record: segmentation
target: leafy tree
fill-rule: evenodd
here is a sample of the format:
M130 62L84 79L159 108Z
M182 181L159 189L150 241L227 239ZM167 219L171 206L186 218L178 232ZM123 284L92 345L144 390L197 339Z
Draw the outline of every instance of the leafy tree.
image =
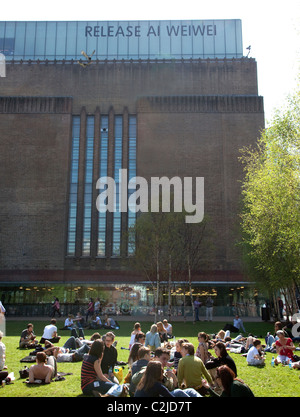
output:
M243 148L241 159L245 166L245 179L242 186L243 208L241 215L241 224L243 235L242 243L249 259L248 265L252 264L256 280L263 282L265 286L274 292L279 290L284 291L291 314L296 308L294 287L299 284L300 272L300 212L299 208L300 198L300 92L288 99L288 107L283 111L277 111L270 127L265 130L258 141L256 148Z

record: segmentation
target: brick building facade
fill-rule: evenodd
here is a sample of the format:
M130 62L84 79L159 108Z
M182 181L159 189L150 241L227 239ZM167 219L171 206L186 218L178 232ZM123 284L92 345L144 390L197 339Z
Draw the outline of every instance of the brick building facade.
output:
M120 283L145 283L145 276L129 269L114 252L113 214L108 212L104 224L105 238L102 254L98 248L100 223L96 205L97 191L95 185L100 175L101 149L104 136L107 140L106 159L108 176L113 176L117 157L122 168L130 169L130 141L135 139L135 173L149 180L153 177L205 177L205 212L209 217L215 235L213 267L208 271L196 271L193 278L196 283L224 284L247 283L248 279L244 276L238 250L235 243L238 236L238 216L241 192L242 167L238 159L240 149L245 146L254 145L264 126L263 98L258 95L257 68L255 59L242 57L220 59L92 60L90 65L83 67L75 60L8 60L6 64L6 77L0 78L1 197L0 206L0 287L7 285L55 283L65 284ZM76 213L71 214L72 170L74 160L74 132L78 128L77 178L75 182ZM119 220L120 234L129 226L127 213L121 213ZM90 169L90 205L85 204L87 169ZM88 128L89 122L93 138L89 145ZM116 145L116 131L120 129L119 145ZM89 241L86 248L83 243L87 232ZM117 146L121 146L121 156L116 156ZM73 248L68 251L68 242L71 238ZM85 220L91 222L88 230ZM90 212L86 215L86 207L90 207Z

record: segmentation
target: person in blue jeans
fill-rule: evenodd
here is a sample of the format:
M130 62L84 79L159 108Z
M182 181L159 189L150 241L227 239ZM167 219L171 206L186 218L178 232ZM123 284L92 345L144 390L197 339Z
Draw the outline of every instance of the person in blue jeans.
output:
M193 304L195 313L195 321L199 321L199 310L202 304L199 300L199 296L198 298L197 296Z

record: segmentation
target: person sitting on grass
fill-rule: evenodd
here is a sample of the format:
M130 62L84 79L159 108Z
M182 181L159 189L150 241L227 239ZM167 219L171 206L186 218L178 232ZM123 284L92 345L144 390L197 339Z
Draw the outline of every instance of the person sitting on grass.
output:
M161 362L157 361L150 361L147 365L146 370L143 376L137 386L137 388L134 394L134 397L175 397L162 383L163 373L163 368Z
M184 343L189 343L189 340L187 339L178 339L175 344L175 351L172 358L170 359L169 364L169 365L174 367L173 369L175 373L176 375L177 373L177 372L179 361L182 357L181 350L183 342Z
M114 366L116 365L118 353L117 350L114 345L115 336L113 332L107 332L103 337L105 346L103 356L101 363L101 367L102 371L106 378L107 378L113 382L118 383L118 379L114 376L113 371Z
M27 326L27 328L22 331L19 342L19 348L31 348L35 347L38 343L37 339L36 341L36 336L34 333L33 329L33 325L32 323L28 323Z
M290 337L285 337L285 334L283 330L278 330L276 333L279 339L275 342L276 350L278 355L275 359L275 364L277 365L280 363L285 364L290 360L292 361L293 356L293 352L295 349L295 347Z
M203 383L202 379L205 378L210 386L212 383L212 379L201 359L194 355L194 347L192 343L183 343L181 349L182 359L180 359L177 372L178 382L180 388L184 383L185 388L193 388L199 392L203 396L207 394L207 387Z
M162 322L161 321L156 323L157 327L157 331L158 331L161 342L162 343L167 342L168 340L167 330L165 328Z
M72 330L74 326L74 322L73 320L74 316L71 314L69 314L67 318L65 320L64 327L60 330Z
M261 352L261 343L259 339L257 339L253 341L253 345L249 350L247 354L247 361L248 365L255 366L263 366L265 363L265 358Z
M224 397L254 397L252 390L240 379L236 378L233 371L227 365L223 365L218 367L216 377L219 385L222 391L220 395L214 391L210 390L213 396Z
M56 361L53 355L47 358L46 352L37 352L36 357L36 364L31 366L29 369L29 378L28 383L40 383L44 382L46 384L50 383L52 378L54 378L57 374Z
M118 325L117 327L116 321L113 318L109 317L108 317L107 313L104 318L104 322L103 327L105 329L117 329Z
M116 384L113 384L103 373L101 368L101 364L103 356L105 346L103 340L97 339L99 340L95 340L90 349L89 353L84 358L81 369L81 389L84 395L92 395L93 391L97 391L102 394L106 394L109 389Z
M168 338L172 338L173 336L173 328L171 324L169 323L168 323L167 319L164 319L163 321L163 325L165 328L166 329Z
M136 335L141 332L141 324L138 322L136 322L134 326L133 331L132 331L130 340L129 345L129 349L131 349L131 348L135 342Z
M209 351L208 350L208 335L204 332L199 332L198 335L198 341L199 343L196 352L196 356L200 358L202 360L204 364L210 359L211 355Z
M152 324L149 332L146 333L145 346L150 348L151 351L155 351L157 348L161 346L161 342L160 337L158 331L157 325L156 324Z
M136 389L136 387L140 381L148 364L151 359L151 353L150 349L146 347L141 345L138 350L138 359L134 362L132 364L130 369L131 375L129 390L130 397L131 396L133 396Z
M45 326L42 337L40 341L41 344L44 344L46 340L47 340L52 343L58 343L61 337L59 336L58 336L56 323L56 319L51 319L50 324L46 326Z

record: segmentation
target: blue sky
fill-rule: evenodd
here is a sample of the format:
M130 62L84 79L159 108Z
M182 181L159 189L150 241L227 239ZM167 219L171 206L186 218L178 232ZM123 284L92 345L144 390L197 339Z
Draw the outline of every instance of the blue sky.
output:
M275 108L281 108L285 101L286 96L297 87L297 77L299 73L300 41L300 9L299 0L289 0L285 2L278 0L253 0L249 2L241 0L217 0L203 1L152 0L148 3L135 0L122 1L118 0L110 1L92 0L85 2L51 0L51 2L44 3L36 0L24 2L19 0L12 2L4 2L1 6L1 20L135 20L163 20L218 19L242 19L244 55L248 53L246 47L251 44L251 51L250 56L256 59L258 70L258 93L264 97L264 101L266 122L270 121Z

